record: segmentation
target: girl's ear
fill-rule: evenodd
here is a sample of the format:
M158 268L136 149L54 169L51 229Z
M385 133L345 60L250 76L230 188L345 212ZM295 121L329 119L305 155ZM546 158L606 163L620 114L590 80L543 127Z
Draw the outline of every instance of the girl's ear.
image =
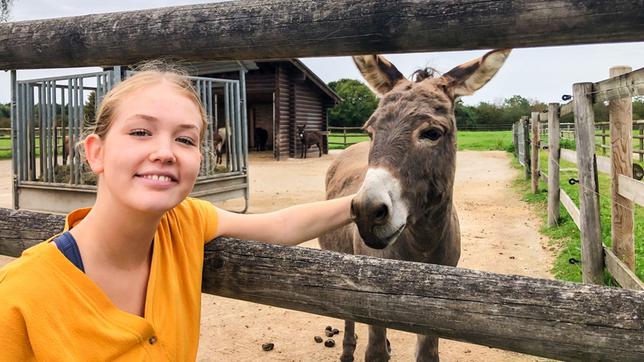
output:
M95 174L99 174L103 172L104 167L103 160L103 156L104 144L102 139L96 134L91 134L85 138L84 145L85 155L88 163L91 169Z

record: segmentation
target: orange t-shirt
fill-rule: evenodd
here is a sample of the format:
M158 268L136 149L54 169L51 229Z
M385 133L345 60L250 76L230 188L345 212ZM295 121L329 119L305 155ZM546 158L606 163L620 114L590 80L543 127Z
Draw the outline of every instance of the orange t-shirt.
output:
M67 259L49 239L24 251L21 257L0 269L0 361L21 361L25 360L60 361L194 361L198 348L202 273L204 246L215 234L217 226L217 213L215 207L206 201L188 198L164 215L155 233L150 273L147 288L144 318L118 309L97 285ZM65 231L77 224L90 209L78 209L67 216Z

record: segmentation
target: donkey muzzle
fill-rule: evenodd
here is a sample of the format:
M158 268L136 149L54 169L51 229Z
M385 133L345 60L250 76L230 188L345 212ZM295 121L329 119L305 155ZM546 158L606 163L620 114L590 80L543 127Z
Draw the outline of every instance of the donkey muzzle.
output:
M369 248L382 249L395 242L404 229L408 214L406 205L402 200L398 181L386 170L378 168L368 170L363 186L351 203L351 213L353 220L357 226L361 237Z

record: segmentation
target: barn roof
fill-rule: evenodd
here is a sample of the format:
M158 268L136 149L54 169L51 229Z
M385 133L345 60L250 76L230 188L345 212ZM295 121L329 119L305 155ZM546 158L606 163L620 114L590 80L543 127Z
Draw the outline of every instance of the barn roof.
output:
M336 103L342 101L342 98L338 95L329 87L310 69L298 59L293 58L287 59L259 60L225 61L219 61L197 62L191 63L187 67L190 73L194 75L223 73L237 71L242 69L251 70L255 70L259 69L256 63L265 63L286 62L290 63L299 70L319 88L324 93L332 99Z

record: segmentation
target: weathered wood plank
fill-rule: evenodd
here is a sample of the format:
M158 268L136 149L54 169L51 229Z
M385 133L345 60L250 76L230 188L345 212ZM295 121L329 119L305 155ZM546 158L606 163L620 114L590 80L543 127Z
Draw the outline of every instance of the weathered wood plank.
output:
M568 103L561 105L560 109L559 116L562 117L573 112L573 101L569 101Z
M618 258L632 270L635 270L634 217L634 207L632 201L619 195L619 175L633 176L632 157L632 100L629 96L624 98L611 99L608 106L610 130L611 190L611 232L612 250ZM625 66L610 67L611 82L607 84L603 82L598 84L607 87L609 93L621 88L620 85L612 82L629 79L635 73L629 73L633 68ZM644 88L644 67L639 72L641 83ZM594 89L599 90L596 83Z
M51 19L0 24L0 69L48 68L137 63L142 60L167 56L193 61L244 59L265 59L383 53L390 53L546 46L635 41L644 41L643 2L638 0L597 1L593 0L520 0L480 1L474 0L418 1L357 0L246 0Z
M303 248L289 248L220 237L206 246L202 290L207 293L344 319L353 319L359 322L380 325L416 333L431 333L442 337L558 359L577 360L615 359L625 361L635 361L644 359L644 347L641 343L641 336L644 331L644 292L488 273L457 268L356 256ZM0 245L15 244L7 235L22 233L41 240L62 228L63 216L0 209ZM39 227L30 233L23 230L49 222L49 230Z
M618 175L618 187L619 195L640 205L640 206L644 206L644 183L640 181L634 179L623 175Z
M548 156L548 173L549 175L547 183L548 187L548 224L551 228L556 225L560 216L560 142L559 111L559 103L550 103L548 109L547 115L548 125L548 147L549 151Z
M394 261L299 248L291 249L220 238L207 248L204 272L204 291L214 294L336 317L418 333L431 333L444 337L559 359L590 360L598 359L631 360L644 357L644 346L640 343L644 327L644 292L639 292L515 276L509 276L434 265Z
M598 187L596 177L596 168L594 142L594 112L592 106L592 83L575 83L573 87L574 113L577 161L579 172L579 186L581 250L583 282L586 283L603 284L603 255L601 237L601 228L598 197L597 193Z
M523 153L525 162L524 167L526 179L531 179L531 144L529 136L530 132L529 131L529 123L528 118L529 117L525 116L521 118L520 123L523 129L522 138L523 136Z
M636 290L644 291L644 283L630 270L628 266L617 257L609 247L603 246L604 252L605 264L612 277L618 282L621 287Z
M579 230L581 227L580 218L580 214L579 210L568 194L564 190L560 190L560 200L566 210L573 220Z
M594 99L594 103L608 101L613 101L625 98L629 98L636 96L644 95L644 67L634 71L629 67L619 67L623 69L622 72L610 73L611 78L593 84ZM625 69L629 69L624 72Z
M540 141L539 126L539 112L532 112L530 121L531 129L530 136L531 134L531 189L532 193L538 193L539 171L539 145Z
M596 155L596 162L598 171L606 174L611 174L611 163L610 158L604 156L600 156ZM577 155L575 150L561 149L561 158L567 161L572 163L577 164Z
M51 214L30 212L21 210L19 211L4 208L0 208L0 254L15 257L19 257L23 250L40 242L63 230L64 224L64 216Z

